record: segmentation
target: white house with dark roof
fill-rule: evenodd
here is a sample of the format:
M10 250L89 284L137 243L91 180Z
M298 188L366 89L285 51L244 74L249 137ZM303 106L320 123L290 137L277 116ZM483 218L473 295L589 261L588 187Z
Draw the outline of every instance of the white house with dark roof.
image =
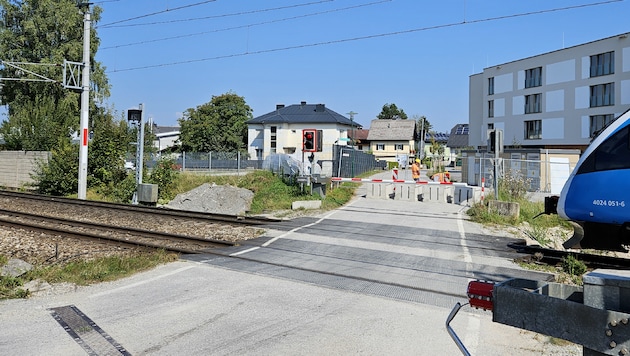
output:
M303 152L303 130L312 129L321 132L321 138L317 141L321 142L321 151L314 152L315 160L332 160L332 145L350 145L349 137L352 131L360 129L360 125L328 108L323 104L307 104L304 100L301 103L287 106L280 104L276 106L276 110L254 118L248 121L248 151L251 159L263 160L272 153L288 154L298 161L304 162L311 152Z
M392 162L400 162L400 157L405 156L409 158L414 156L416 152L416 138L417 136L415 120L400 120L376 119L371 121L369 132L367 138L370 143L370 148L373 154L377 159Z
M158 152L163 152L177 145L177 141L179 140L180 130L180 126L160 126L153 124L152 128L152 132L156 138L153 142L154 147L156 148Z

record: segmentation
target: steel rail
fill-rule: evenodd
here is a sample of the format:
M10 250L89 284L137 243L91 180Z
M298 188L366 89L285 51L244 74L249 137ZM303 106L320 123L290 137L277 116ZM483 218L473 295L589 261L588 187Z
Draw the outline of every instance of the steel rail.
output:
M173 217L187 218L228 223L240 225L261 225L283 221L281 219L255 216L241 216L225 214L218 214L190 211L178 210L161 207L155 207L96 201L85 200L63 197L56 197L31 193L18 192L5 190L0 190L0 196L55 202L76 205L91 207L98 207L119 210L124 210L136 213L145 213Z
M0 215L5 215L56 224L61 224L77 228L104 231L108 234L115 233L128 235L146 239L176 242L189 242L208 245L208 248L233 246L237 245L233 242L190 236L153 231L133 228L121 227L104 224L99 224L32 214L2 209L0 209ZM28 223L0 217L0 225L13 227L46 233L55 233L70 237L78 237L103 240L135 246L139 246L165 250L182 253L191 254L204 253L206 249L191 249L172 246L152 242L140 241L132 241L122 238L89 232L78 231L70 229L57 228L34 223Z
M518 244L511 244L508 246L520 252L529 254L528 258L541 262L549 264L555 264L560 263L565 257L572 256L584 263L590 268L602 268L624 270L630 270L630 259L610 256L597 255L588 253L572 251L567 251L551 249L538 246L529 246Z

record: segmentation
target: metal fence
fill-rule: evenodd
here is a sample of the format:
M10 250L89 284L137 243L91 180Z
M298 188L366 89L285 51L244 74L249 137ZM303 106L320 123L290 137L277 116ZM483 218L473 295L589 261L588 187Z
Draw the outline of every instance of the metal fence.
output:
M341 146L335 145L333 148L332 173L332 177L356 177L366 172L376 169L385 169L386 165L386 161L378 161L375 156L346 146Z
M462 171L462 181L471 185L481 186L483 177L484 187L493 187L495 179L495 165L496 163L499 180L505 177L522 180L528 187L528 191L558 194L560 193L573 168L570 163L568 158L564 158L560 157L549 160L534 160L508 159L500 158L497 160L490 158L469 157L463 160Z
M282 160L282 156L289 155L273 155L267 158L267 167L265 167L265 161L244 159L239 152L220 152L198 153L183 152L169 155L175 160L176 167L181 171L220 173L227 172L233 174L245 173L254 169L270 169L269 164L285 164L288 159ZM346 146L333 146L333 160L317 161L320 167L329 167L329 171L321 173L335 177L355 177L375 169L385 169L386 161L378 161L375 156ZM295 169L303 174L302 163L297 161L291 163L290 167L280 167L285 174L295 174ZM160 156L154 156L145 163L146 167L150 169L156 166ZM277 156L275 160L268 158L273 158Z
M218 152L198 153L184 152L169 155L175 160L176 167L182 171L207 172L223 172L227 171L239 173L241 170L262 169L263 160L255 160L243 159L240 152ZM151 157L146 163L147 168L153 168L157 163L160 157Z

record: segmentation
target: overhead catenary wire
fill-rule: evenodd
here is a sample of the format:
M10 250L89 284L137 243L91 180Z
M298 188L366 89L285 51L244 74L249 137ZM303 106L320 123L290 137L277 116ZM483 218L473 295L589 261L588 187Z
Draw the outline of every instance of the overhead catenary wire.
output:
M108 24L102 25L99 28L110 26L116 24L135 20L139 19L153 16L165 13L179 10L206 4L207 3L214 2L217 0L207 0L200 2L181 6L169 9L163 10L134 17L126 19L116 21Z
M157 64L141 66L112 70L107 73L114 73L157 68L224 59L276 52L305 48L337 44L379 38L394 36L412 33L446 28L508 19L542 14L603 5L625 1L623 0L607 0L598 2L535 11L492 17L474 20L464 20L457 22L390 32L326 41L267 49L255 51L249 51L196 59L186 60Z
M130 27L141 26L158 25L175 23L222 18L246 15L281 10L314 5L334 1L336 0L321 0L317 1L290 5L285 6L247 11L232 13L208 16L173 20L158 21L154 22L135 24L120 25L112 26L115 24L122 22L130 21L136 18L116 22L99 26L99 29L108 28Z
M326 14L354 9L379 4L386 2L390 2L393 0L381 0L373 2L324 11L300 15L278 19L266 21L250 24L242 25L207 31L193 33L174 36L136 42L99 48L102 50L115 49L125 47L140 45L171 40L179 39L214 33L222 32L239 29L276 23L310 17Z

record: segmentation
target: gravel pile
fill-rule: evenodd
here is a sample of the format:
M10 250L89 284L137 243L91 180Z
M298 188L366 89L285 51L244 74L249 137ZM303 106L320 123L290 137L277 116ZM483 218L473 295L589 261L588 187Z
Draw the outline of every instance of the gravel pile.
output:
M250 210L254 195L251 190L225 185L226 186L211 185L206 183L188 192L177 195L173 200L166 205L168 208L182 210L219 214L236 215L240 216L244 215Z

